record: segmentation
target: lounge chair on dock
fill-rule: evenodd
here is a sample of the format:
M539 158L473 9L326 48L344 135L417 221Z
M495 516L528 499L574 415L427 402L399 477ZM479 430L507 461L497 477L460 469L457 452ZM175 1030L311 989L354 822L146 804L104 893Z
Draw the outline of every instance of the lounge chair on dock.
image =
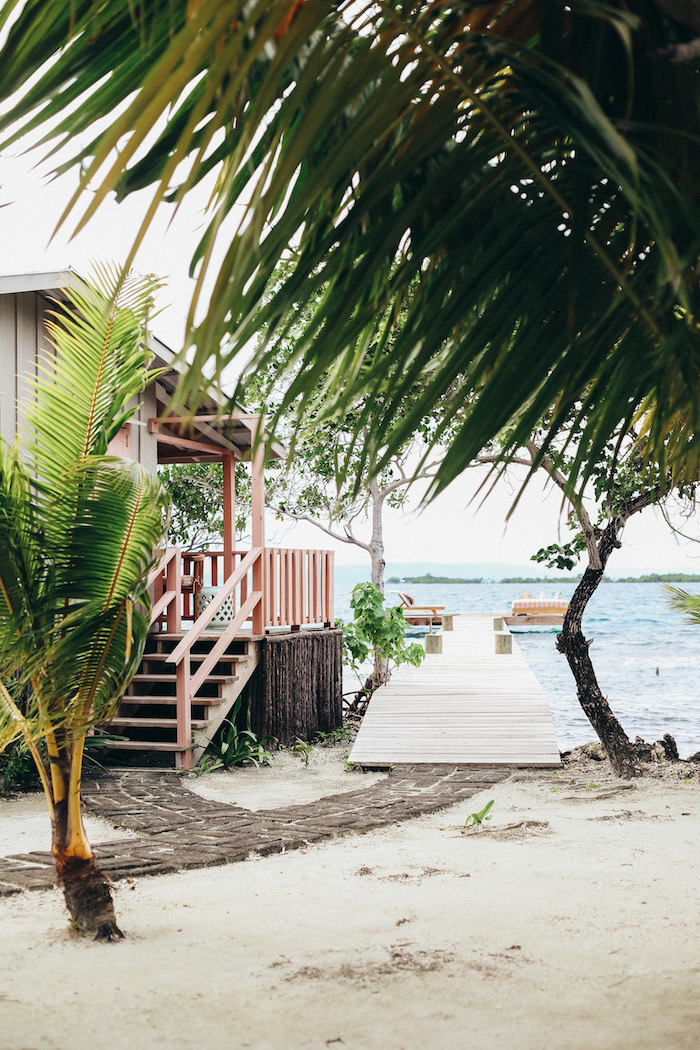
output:
M411 626L440 626L442 622L442 614L446 606L440 605L416 605L413 597L404 592L398 591L390 592L397 594L401 600L401 608L405 618Z

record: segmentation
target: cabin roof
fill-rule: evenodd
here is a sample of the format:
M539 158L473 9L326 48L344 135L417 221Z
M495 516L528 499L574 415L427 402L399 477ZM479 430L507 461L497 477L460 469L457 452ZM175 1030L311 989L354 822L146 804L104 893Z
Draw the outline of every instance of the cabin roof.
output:
M208 461L219 459L224 452L233 452L237 459L249 458L255 435L258 417L237 404L231 411L227 395L212 386L201 400L196 415L168 418L167 406L179 380L181 369L175 362L176 354L169 346L150 332L148 344L154 356L153 367L164 370L156 382L157 399L163 414L149 421L149 429L158 437L158 462L177 461ZM49 300L66 303L70 301L69 289L72 281L82 279L81 275L71 268L59 270L0 275L0 295L35 293ZM279 442L267 442L266 459L284 459L286 451Z

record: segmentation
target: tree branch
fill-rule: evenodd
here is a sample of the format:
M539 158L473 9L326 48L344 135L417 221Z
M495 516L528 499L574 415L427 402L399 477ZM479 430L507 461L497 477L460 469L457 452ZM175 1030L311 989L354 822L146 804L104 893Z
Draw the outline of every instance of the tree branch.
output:
M268 503L268 508L282 517L290 518L296 521L301 521L310 523L332 538L340 542L354 544L370 552L369 545L355 537L351 530L350 525L346 525L344 534L335 531L322 523L308 514L296 512Z
M541 450L532 439L525 444L532 457L531 467L538 458L541 465L569 501L578 519L582 529L588 555L590 569L601 570L603 566L597 541L595 529L588 513L581 499L570 494L567 490L567 480L551 459L549 455Z

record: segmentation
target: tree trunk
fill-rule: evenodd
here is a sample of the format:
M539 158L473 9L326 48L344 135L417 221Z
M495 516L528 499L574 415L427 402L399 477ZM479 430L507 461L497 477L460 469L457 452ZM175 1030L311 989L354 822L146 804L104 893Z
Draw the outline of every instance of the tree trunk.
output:
M80 795L80 779L83 739L59 750L56 770L52 770L54 793L64 796L53 803L52 832L52 849L58 884L62 889L73 926L81 934L93 936L95 940L114 941L121 939L123 935L116 922L110 882L97 865L83 825Z
M587 568L572 597L564 622L562 632L557 636L556 647L566 658L575 680L579 702L600 740L615 772L621 777L628 778L640 776L642 771L634 748L614 714L599 687L589 652L590 641L586 640L582 631L582 617L589 600L602 580L606 556L600 569Z
M369 485L371 501L371 536L369 545L371 562L371 582L383 595L384 591L384 572L385 568L382 513L385 496L375 479Z
M602 531L594 526L580 497L572 499L572 506L581 526L586 545L589 563L571 599L562 630L556 641L557 648L566 658L575 680L579 702L600 740L614 771L620 776L627 778L641 776L642 772L636 750L613 713L598 684L589 652L590 642L583 637L582 618L588 602L600 583L610 555L613 550L621 546L619 537L628 519L658 500L663 490L657 485L651 488L644 489L635 497L623 503ZM565 478L546 452L542 457L542 465L552 479L570 499ZM534 465L541 451L532 440L526 444Z
M370 543L371 571L371 582L384 595L384 572L385 568L382 513L385 496L376 480L372 480L369 486L371 501L371 513L372 529ZM390 676L388 659L382 657L375 647L373 672L367 680L363 691L371 693L377 688L388 681Z

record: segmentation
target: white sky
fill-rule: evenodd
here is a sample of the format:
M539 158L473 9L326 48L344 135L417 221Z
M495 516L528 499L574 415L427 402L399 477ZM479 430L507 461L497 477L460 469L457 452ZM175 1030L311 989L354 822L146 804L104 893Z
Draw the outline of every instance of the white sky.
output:
M537 548L557 541L560 524L560 496L553 490L545 494L539 485L533 482L507 527L504 522L514 494L506 485L489 496L484 506L472 501L478 482L467 473L423 513L386 511L386 560L392 562L495 562L525 565ZM69 266L88 275L93 260L122 262L139 223L143 202L107 203L82 233L69 243L70 224L48 242L77 178L73 173L49 184L19 153L0 160L0 209L3 235L0 239L0 274L59 269ZM187 275L189 260L201 233L204 220L200 204L191 199L170 226L171 209L165 208L136 261L138 270L159 274L167 283L160 300L164 309L154 325L155 333L175 350L180 348L193 283ZM700 545L677 540L653 508L628 523L621 549L611 558L609 573L624 575L627 570L700 572ZM296 547L336 547L338 564L363 564L366 556L357 548L335 543L311 526L298 525L288 530L270 521L269 534L277 542ZM692 521L685 530L700 533L700 528Z

